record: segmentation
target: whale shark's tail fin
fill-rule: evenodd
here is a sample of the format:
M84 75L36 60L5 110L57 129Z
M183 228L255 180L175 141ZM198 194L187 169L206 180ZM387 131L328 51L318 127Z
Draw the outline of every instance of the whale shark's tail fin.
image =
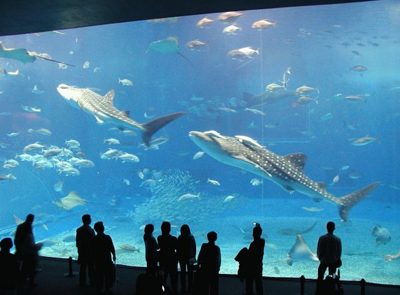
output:
M373 190L379 185L379 182L375 182L357 191L351 193L340 198L337 198L337 204L339 204L339 213L342 220L343 221L347 221L348 219L348 213L352 207L362 200L363 199Z
M179 113L175 113L160 117L148 122L141 125L144 129L144 130L142 137L143 141L147 147L148 146L149 146L152 135L160 129L169 123L178 118L184 114L183 112L177 112Z

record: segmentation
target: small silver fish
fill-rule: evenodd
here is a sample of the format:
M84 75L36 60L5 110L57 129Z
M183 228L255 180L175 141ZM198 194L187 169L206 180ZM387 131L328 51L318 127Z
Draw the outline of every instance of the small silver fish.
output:
M220 186L220 183L218 181L210 179L209 177L207 180L207 183L210 183L217 186Z
M204 152L202 151L197 152L193 157L193 160L196 160L200 158L204 155Z

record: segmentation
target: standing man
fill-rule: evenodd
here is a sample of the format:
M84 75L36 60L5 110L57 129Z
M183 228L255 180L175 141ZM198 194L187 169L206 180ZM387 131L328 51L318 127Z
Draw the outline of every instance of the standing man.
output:
M22 269L21 271L24 279L29 276L29 283L30 287L34 287L38 285L34 282L36 274L36 269L38 258L38 252L40 245L36 246L34 238L32 229L32 225L34 220L34 214L28 214L25 221L18 226L15 235L14 242L16 249L16 254L17 258L22 262Z
M162 269L163 273L163 282L165 286L167 282L168 275L170 275L172 294L178 294L178 274L177 267L178 263L177 252L177 245L178 241L176 237L170 235L171 228L171 224L165 220L161 226L161 234L157 238L160 251L160 265Z
M94 230L90 227L91 221L91 216L88 214L84 214L82 218L83 225L77 229L76 234L76 245L78 252L78 262L80 263L79 282L80 286L86 286L86 269L88 269L88 276L90 281L90 285L93 286L94 284L94 272L93 249L93 239L95 236Z
M329 221L326 226L327 230L327 234L323 235L319 238L317 249L317 254L320 264L318 269L318 273L317 286L316 294L319 294L324 277L325 272L328 267L329 275L335 274L337 268L342 265L341 258L342 248L341 239L333 234L335 227L335 222Z
M248 260L249 274L245 277L246 283L246 295L253 295L253 281L255 281L256 289L256 295L263 295L263 283L262 279L263 265L263 259L265 243L265 239L261 238L262 233L262 229L259 223L256 223L253 229L253 240L249 247L248 257L249 261Z

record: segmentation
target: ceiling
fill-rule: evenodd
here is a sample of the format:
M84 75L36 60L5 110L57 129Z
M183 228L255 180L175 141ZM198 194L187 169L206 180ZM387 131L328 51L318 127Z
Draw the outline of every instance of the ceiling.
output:
M237 10L243 10L297 6L354 2L361 2L366 0L242 0L164 0L148 0L144 1L130 0L37 0L33 1L23 0L0 0L0 36L39 32L96 25L166 17L199 14Z

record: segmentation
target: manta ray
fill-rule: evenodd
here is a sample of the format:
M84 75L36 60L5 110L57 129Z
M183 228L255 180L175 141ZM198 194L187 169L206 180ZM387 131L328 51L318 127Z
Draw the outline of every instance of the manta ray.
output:
M46 57L42 54L26 50L27 49L21 48L6 48L2 42L0 40L0 58L4 58L13 59L21 62L25 64L28 63L32 63L38 58L49 61L74 67L76 67L74 65L54 60Z
M150 52L156 53L167 54L171 54L176 53L185 59L193 66L193 65L189 59L179 52L179 42L177 37L166 37L168 38L152 42L149 46L146 52L147 53L152 53Z
M68 211L75 207L79 205L85 205L87 202L87 200L80 198L80 197L75 191L71 191L66 197L62 198L61 198L60 202L53 202L56 206L60 208Z
M292 266L294 261L304 260L319 261L317 255L310 250L304 239L301 235L296 235L296 240L294 244L287 255L287 257L286 261L289 266Z
M189 136L193 142L209 155L220 162L245 170L272 181L280 186L289 193L299 192L310 197L315 201L319 201L323 199L334 203L339 206L339 213L342 220L347 222L349 210L364 198L380 184L377 182L373 183L359 190L338 198L327 192L324 183L316 182L305 175L304 170L306 159L306 155L301 153L290 154L285 156L280 156L262 146L253 139L245 136L238 136L232 137L224 136L215 131L200 132L198 131L190 131Z

